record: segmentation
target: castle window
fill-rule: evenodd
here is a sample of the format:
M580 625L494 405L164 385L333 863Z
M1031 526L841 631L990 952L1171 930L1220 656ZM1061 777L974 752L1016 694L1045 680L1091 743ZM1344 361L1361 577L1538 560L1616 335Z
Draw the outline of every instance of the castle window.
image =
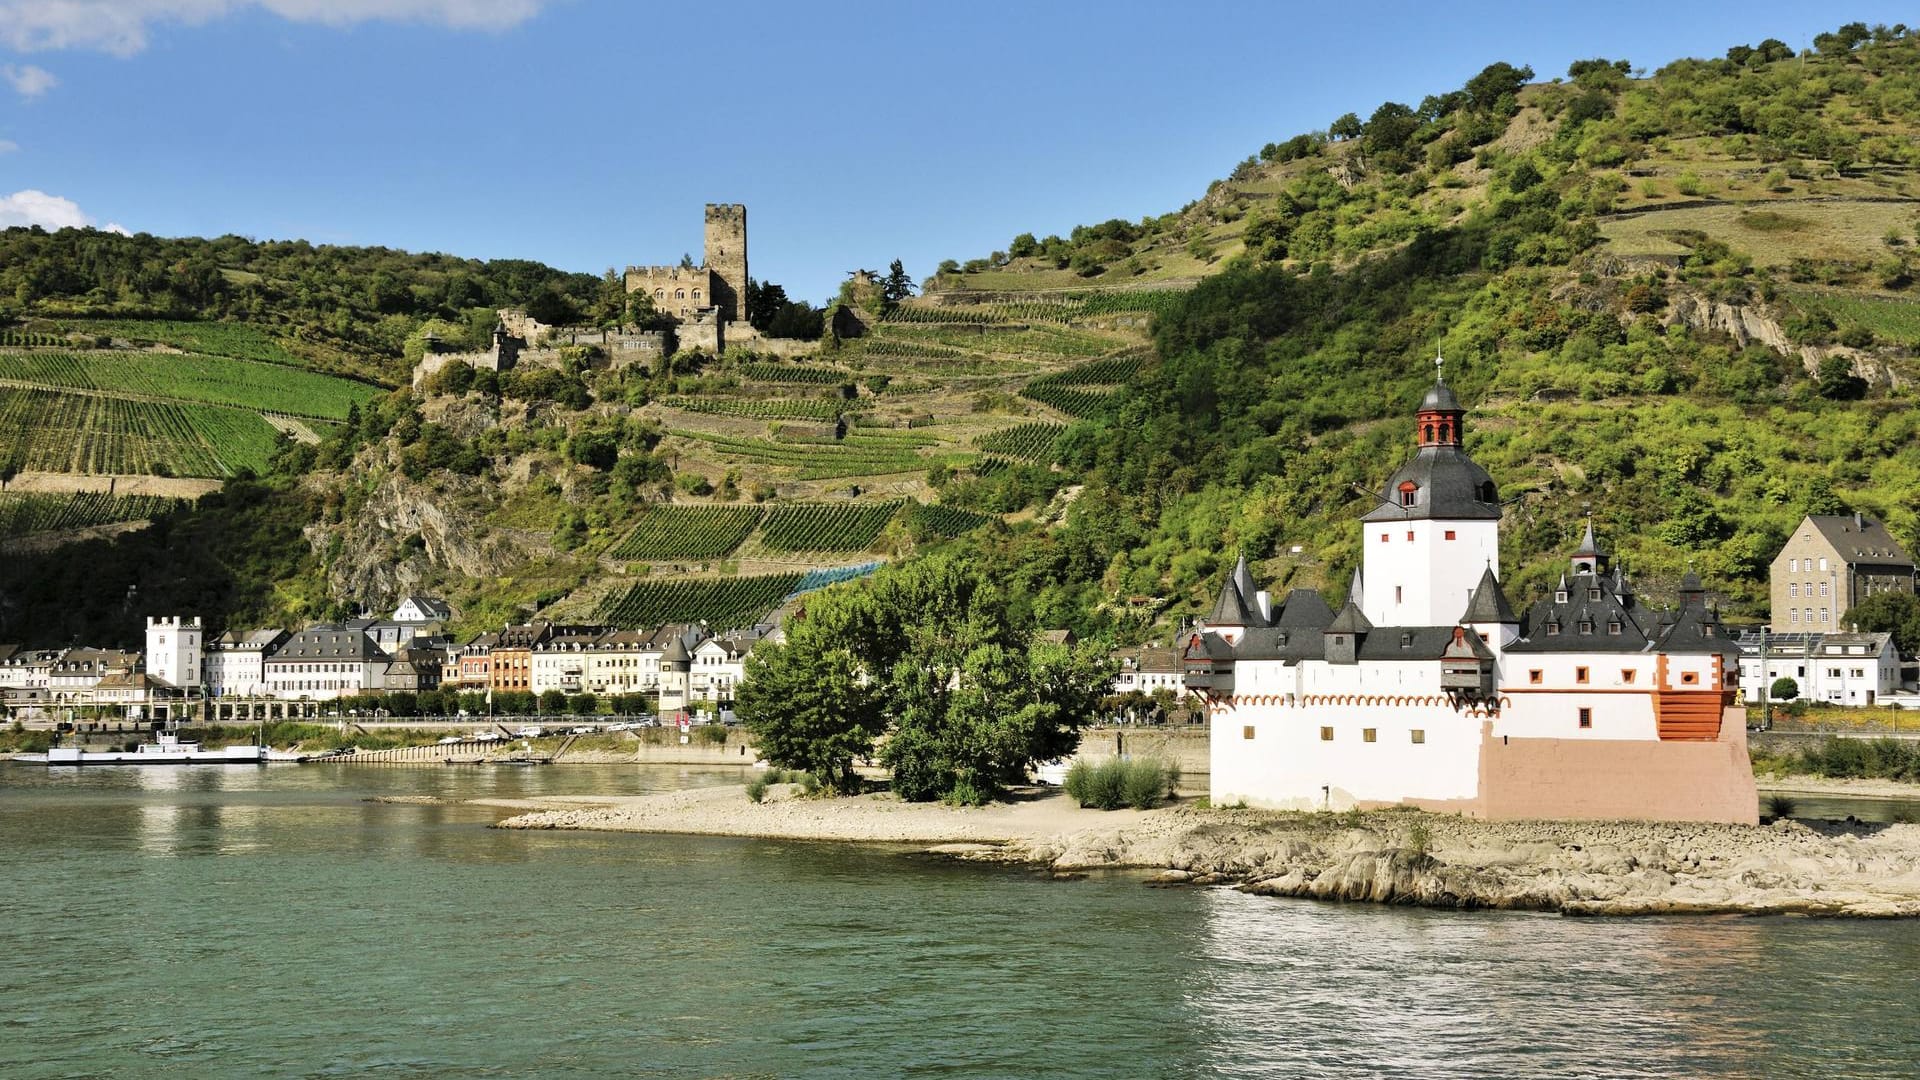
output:
M1683 685L1697 685L1699 678L1699 672L1688 671L1681 674L1681 681Z
M1608 634L1617 636L1622 633L1622 624L1617 620L1611 620L1608 624Z
M692 290L692 299L697 301L701 298L700 291L698 288Z
M1602 597L1602 591L1598 588L1590 588L1588 591L1588 599L1591 601L1599 601Z
M1402 483L1399 487L1400 503L1403 507L1411 507L1416 505L1417 486L1410 481Z
M1403 602L1403 586L1395 586L1395 600L1396 604Z
M1415 539L1415 535L1414 531L1410 530L1406 534L1406 538L1408 542L1413 542Z
M1581 620L1579 624L1579 632L1582 634L1591 634L1594 629L1594 623L1590 620Z
M1320 737L1321 741L1332 741L1334 737L1334 729L1330 726L1322 726L1320 729Z
M1547 634L1550 636L1556 636L1560 634L1560 623L1557 621L1549 621L1547 624Z
M675 299L685 299L686 296L685 289L676 290L675 295Z
M1554 595L1555 602L1564 604L1568 602L1568 594L1566 590L1557 590Z
M1389 542L1389 534L1384 532L1380 534L1380 542L1385 543Z
M664 299L666 295L664 288L657 288L654 295L656 299Z
M1403 649L1412 647L1413 642L1413 634L1409 632L1402 632L1401 637L1400 644Z
M1435 434L1435 430L1433 425L1429 423L1424 428L1424 437L1426 441L1430 442L1434 441Z
M1251 725L1243 726L1243 740L1251 740L1255 738L1255 728Z
M1634 683L1637 673L1634 669L1621 669L1620 675L1622 683L1630 685Z
M1444 540L1452 541L1456 539L1456 532L1453 530L1446 530L1444 533Z
M1425 740L1425 734L1424 729L1411 729L1410 734L1412 744L1424 744Z
M1363 728L1363 742L1368 743L1373 743L1377 741L1377 729L1373 728Z
M1592 710L1588 707L1582 707L1578 709L1577 718L1578 726L1583 729L1590 729L1592 726Z
M1539 685L1543 683L1543 673L1542 669L1530 669L1528 681L1530 685Z
M1575 668L1576 683L1581 684L1587 684L1589 681L1589 667L1581 666Z

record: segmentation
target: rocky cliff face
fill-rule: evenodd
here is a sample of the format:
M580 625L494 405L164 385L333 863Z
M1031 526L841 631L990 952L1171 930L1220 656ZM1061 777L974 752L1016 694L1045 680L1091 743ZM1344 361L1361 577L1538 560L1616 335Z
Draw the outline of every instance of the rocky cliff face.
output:
M1750 344L1765 346L1783 355L1798 357L1809 376L1816 375L1823 360L1836 356L1847 359L1852 366L1854 374L1872 384L1899 389L1909 381L1890 358L1879 353L1836 345L1797 345L1790 340L1781 323L1779 313L1765 305L1742 305L1715 300L1695 293L1676 293L1662 322L1666 325L1682 324L1693 330L1726 333L1742 348Z
M403 595L432 588L449 576L486 577L500 573L499 567L523 564L532 554L523 548L529 541L508 531L490 529L478 507L486 506L480 480L444 476L437 488L415 483L398 473L390 473L357 511L339 523L310 525L305 532L309 543L327 564L330 591L337 597L350 598L377 610L390 607Z

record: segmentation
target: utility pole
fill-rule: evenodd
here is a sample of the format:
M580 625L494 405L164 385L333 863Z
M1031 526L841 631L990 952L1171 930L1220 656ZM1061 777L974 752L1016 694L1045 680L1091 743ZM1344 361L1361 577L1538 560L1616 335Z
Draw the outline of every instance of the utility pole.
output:
M1763 716L1762 731L1771 730L1771 691L1768 634L1770 627L1763 623L1760 628L1761 677L1760 682L1763 704Z

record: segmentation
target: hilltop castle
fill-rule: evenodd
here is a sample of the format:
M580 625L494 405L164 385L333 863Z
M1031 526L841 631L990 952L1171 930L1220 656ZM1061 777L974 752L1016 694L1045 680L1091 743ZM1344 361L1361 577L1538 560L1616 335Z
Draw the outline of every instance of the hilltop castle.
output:
M703 264L697 267L671 266L629 266L623 275L627 293L650 292L656 309L686 322L695 318L705 309L712 309L713 323L744 322L748 279L746 206L739 204L705 204Z
M1636 818L1754 823L1758 801L1745 740L1745 714L1736 704L1738 650L1691 571L1681 583L1678 610L1653 611L1639 602L1622 569L1610 567L1590 527L1550 596L1517 617L1498 580L1500 503L1494 481L1463 449L1464 411L1449 386L1437 379L1417 410L1417 453L1389 478L1362 517L1364 561L1337 613L1315 590L1298 589L1277 600L1256 585L1243 558L1230 574L1208 619L1183 642L1187 687L1204 699L1210 716L1212 802L1298 809L1337 809L1401 804L1490 818Z

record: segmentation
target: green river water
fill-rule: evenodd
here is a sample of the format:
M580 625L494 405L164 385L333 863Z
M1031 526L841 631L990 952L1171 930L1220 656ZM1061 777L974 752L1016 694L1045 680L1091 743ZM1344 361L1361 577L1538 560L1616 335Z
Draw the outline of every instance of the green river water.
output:
M727 839L488 830L494 810L366 802L371 795L477 796L646 791L740 780L738 770L629 766L504 769L351 766L57 769L0 763L0 1077L1143 1077L1920 1076L1920 923L1733 918L1591 921L1532 914L1458 913L1254 898L1228 890L1153 890L1124 874L1062 884L1019 869L952 864L899 849Z

